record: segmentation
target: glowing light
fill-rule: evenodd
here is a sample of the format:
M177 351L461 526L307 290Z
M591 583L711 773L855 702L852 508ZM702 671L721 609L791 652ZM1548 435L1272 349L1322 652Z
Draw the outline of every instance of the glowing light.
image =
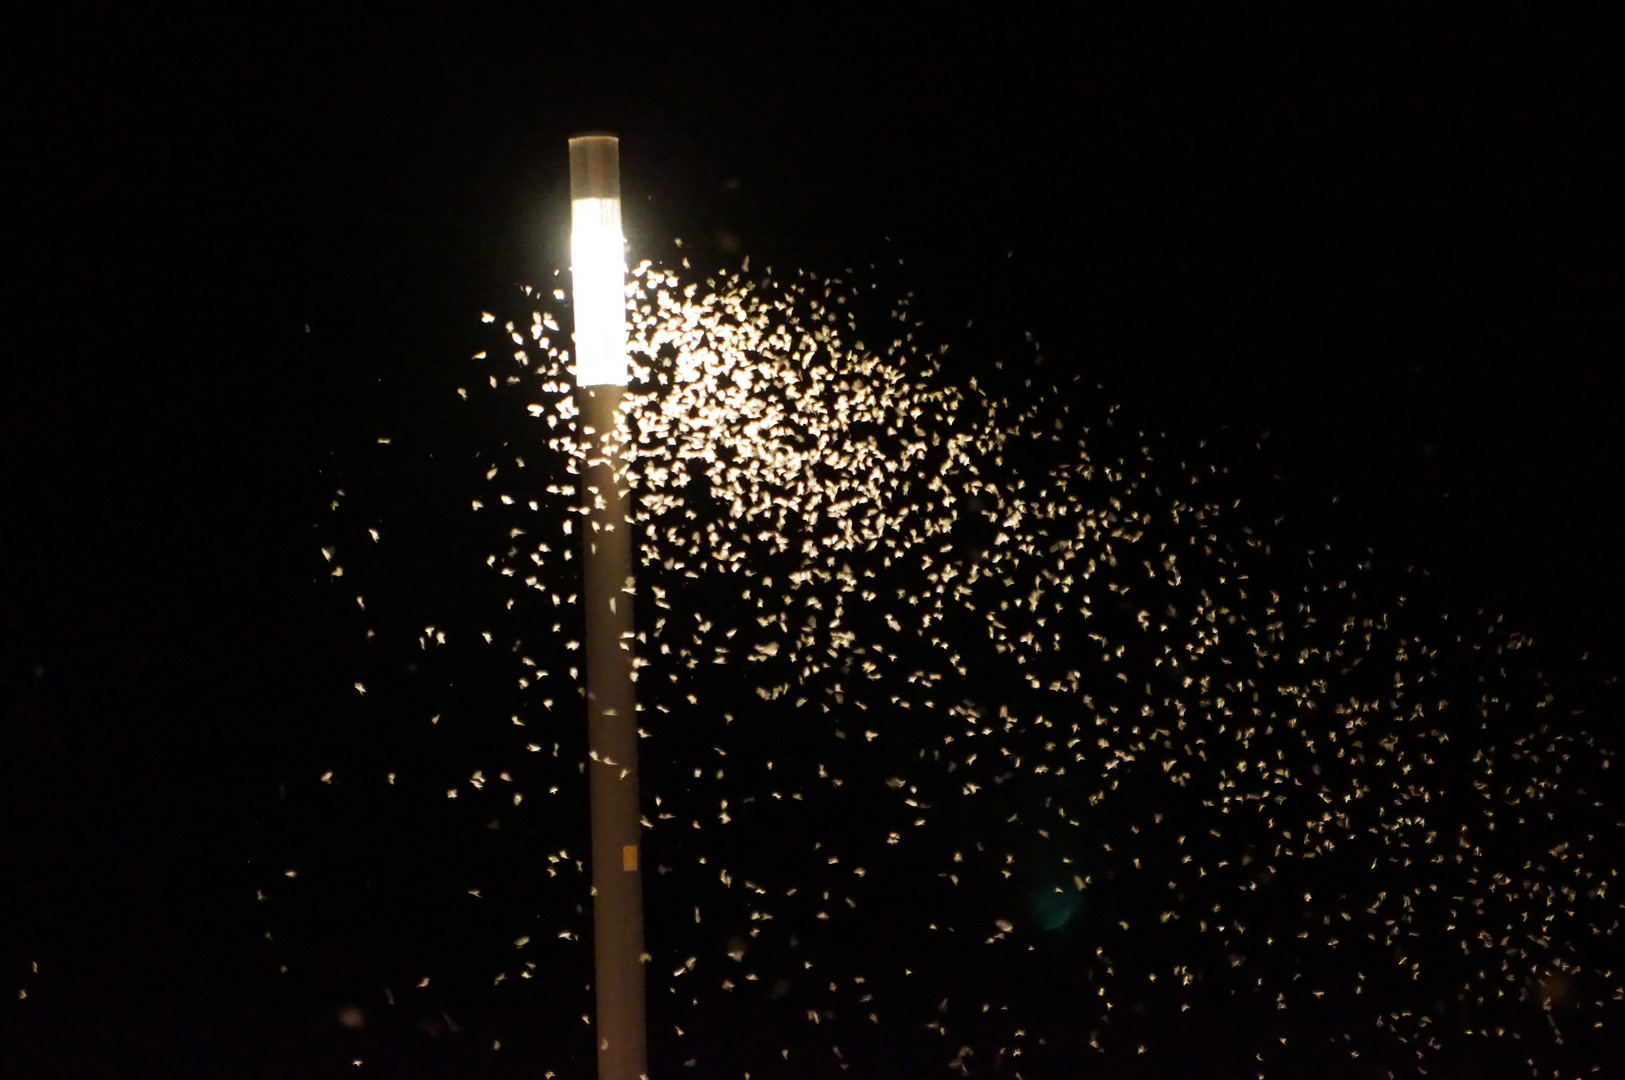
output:
M571 241L576 385L626 385L629 380L625 299L625 263L618 170L618 139L611 136L582 136L569 140L572 180L572 230Z

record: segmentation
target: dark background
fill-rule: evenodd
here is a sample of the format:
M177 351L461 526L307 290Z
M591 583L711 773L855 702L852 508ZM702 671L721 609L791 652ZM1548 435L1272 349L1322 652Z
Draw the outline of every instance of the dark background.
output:
M1625 476L1619 211L1620 19L1585 9L1336 9L1316 15L1248 7L1200 15L1090 6L915 10L882 18L834 7L613 8L592 21L529 4L358 6L14 7L0 33L0 252L0 909L0 1071L9 1076L175 1076L249 1070L273 1041L283 1062L323 1060L314 1004L274 994L252 951L250 837L304 739L343 709L346 682L310 525L329 493L328 459L411 421L468 354L477 315L566 262L566 136L594 128L619 132L633 258L689 255L700 268L751 258L831 272L886 263L945 341L970 318L1013 341L1032 330L1053 373L1082 374L1146 428L1252 443L1260 504L1288 510L1288 530L1429 569L1441 603L1503 612L1587 680L1607 680L1625 659L1618 489Z

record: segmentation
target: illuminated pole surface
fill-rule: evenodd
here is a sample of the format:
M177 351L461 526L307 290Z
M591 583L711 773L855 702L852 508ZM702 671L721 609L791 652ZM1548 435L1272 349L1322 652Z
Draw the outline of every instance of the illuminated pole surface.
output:
M637 728L634 692L632 582L629 500L625 474L631 451L616 423L628 376L624 246L621 227L617 137L591 134L569 139L572 209L572 272L578 417L588 454L583 479L587 698L588 716L598 1080L635 1080L647 1076Z

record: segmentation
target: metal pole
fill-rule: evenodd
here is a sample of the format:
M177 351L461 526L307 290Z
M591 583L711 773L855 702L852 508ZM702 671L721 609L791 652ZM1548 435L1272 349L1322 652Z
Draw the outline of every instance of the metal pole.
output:
M588 448L583 481L587 689L597 1053L599 1080L638 1080L647 1076L637 723L634 684L630 501L624 472L631 453L617 420L627 378L623 240L621 234L617 138L589 134L569 139L572 209L572 274L579 425Z

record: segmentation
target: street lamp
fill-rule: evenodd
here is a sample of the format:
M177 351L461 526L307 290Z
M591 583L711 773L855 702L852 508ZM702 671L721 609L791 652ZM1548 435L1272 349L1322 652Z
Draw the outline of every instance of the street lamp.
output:
M593 133L569 139L572 211L571 243L576 389L580 428L587 454L583 475L585 612L597 1053L599 1080L636 1080L647 1075L637 727L635 714L630 503L625 471L632 453L617 422L628 375L624 241L622 234L617 137Z

